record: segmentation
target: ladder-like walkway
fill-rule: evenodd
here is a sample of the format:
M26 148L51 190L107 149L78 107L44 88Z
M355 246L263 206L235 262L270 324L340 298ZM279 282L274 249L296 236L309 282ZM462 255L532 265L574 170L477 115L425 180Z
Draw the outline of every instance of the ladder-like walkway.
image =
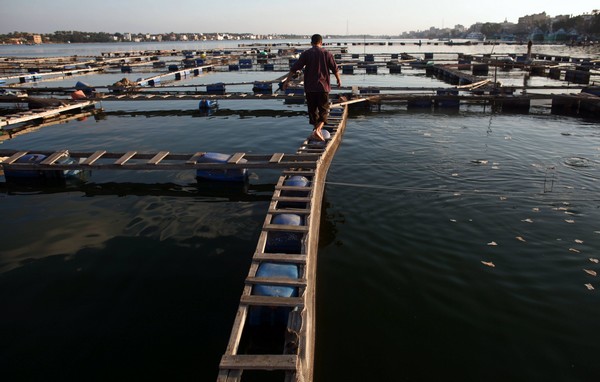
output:
M313 377L315 338L316 276L317 257L322 204L326 176L333 158L341 142L346 125L348 109L347 104L365 101L361 98L332 106L328 122L323 129L331 133L327 142L304 141L295 153L252 154L234 153L221 163L205 163L200 158L207 153L201 152L180 154L163 151L148 153L133 151L111 153L104 150L81 152L65 150L52 151L0 150L0 164L5 171L110 169L145 170L179 170L183 169L204 170L258 168L279 168L283 170L277 182L266 215L241 296L228 343L219 365L218 382L242 381L242 374L266 370L280 372L284 381L311 381ZM278 339L267 353L245 345L243 339L252 337L256 327L264 324L270 336ZM292 265L296 271L292 277L260 273L261 267L268 265L277 267ZM263 316L257 314L257 309L267 308L267 316L273 311L283 312L283 324L274 325L261 321ZM259 288L292 288L294 292L288 295L259 293ZM294 245L277 248L269 244L277 237L291 236ZM23 156L34 153L46 156L43 160L37 163L19 161ZM299 222L282 222L278 218L284 216L297 216ZM287 184L293 178L306 180L303 185Z
M316 268L321 208L326 175L334 155L341 141L347 118L347 106L332 109L329 121L325 128L331 132L331 139L324 143L312 143L306 140L297 151L299 155L319 155L316 167L292 166L284 170L277 183L259 238L242 294L228 344L220 363L218 382L241 381L243 371L278 370L285 375L284 381L311 381L313 376L315 332ZM241 347L242 339L256 323L249 322L252 315L265 308L270 312L281 310L287 313L287 323L280 336L282 340L277 349L269 354L252 353ZM277 250L269 250L268 245L274 234L297 236L301 243L299 252L289 253ZM297 278L258 276L259 269L266 264L285 265L291 264L297 266ZM257 293L257 287L291 287L296 291L288 296L268 295ZM276 217L283 214L299 215L303 224L297 225L275 224ZM285 181L300 175L308 180L307 186L288 186Z
M80 111L87 108L93 108L97 102L92 100L84 101L71 101L65 100L60 106L50 106L43 108L35 109L2 116L0 116L0 130L2 127L30 121L38 119L45 119L57 116L63 113L78 110ZM28 98L22 98L24 103Z
M287 168L292 166L313 169L317 167L320 154L312 153L310 149L296 154L275 153L271 154L257 154L235 153L222 163L206 162L200 160L207 152L186 153L172 153L168 151L145 153L135 151L119 152L108 152L104 149L91 152L75 152L64 149L56 151L14 150L0 150L0 157L5 157L0 163L3 167L18 171L25 170L133 170L215 170L258 168ZM18 162L19 159L28 154L42 154L46 158L39 163L29 162ZM69 158L73 161L59 161L64 158Z

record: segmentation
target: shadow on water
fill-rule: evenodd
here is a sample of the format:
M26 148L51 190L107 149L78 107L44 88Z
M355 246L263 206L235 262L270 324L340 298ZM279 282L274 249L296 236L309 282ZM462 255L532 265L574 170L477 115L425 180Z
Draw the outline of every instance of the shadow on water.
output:
M0 334L3 343L0 355L3 377L7 380L60 380L105 380L115 378L133 380L215 380L220 354L224 351L251 256L247 241L230 236L211 238L191 238L198 242L189 247L168 241L151 240L146 237L115 237L107 240L101 249L84 248L72 255L56 255L29 261L18 268L0 275L0 303L3 313L0 317Z
M91 182L49 183L26 183L0 182L0 192L10 195L28 195L51 194L67 192L81 192L88 197L112 195L121 196L131 195L140 196L160 196L217 198L221 200L250 202L257 201L270 201L274 188L274 184L267 184L229 183L200 181L196 183L184 185L172 183L158 183L150 184L144 183L118 182L96 183Z

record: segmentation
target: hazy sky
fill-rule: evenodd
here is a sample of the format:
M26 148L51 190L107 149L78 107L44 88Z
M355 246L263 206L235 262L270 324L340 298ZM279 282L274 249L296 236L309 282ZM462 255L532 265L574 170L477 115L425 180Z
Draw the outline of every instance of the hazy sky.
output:
M0 33L19 31L46 33L62 30L73 30L95 32L132 32L139 33L196 32L235 32L297 34L340 34L397 35L404 31L423 30L433 26L440 28L461 24L467 27L477 22L501 22L505 20L516 23L520 16L544 12L552 16L567 14L578 15L600 8L599 0L578 0L574 1L556 0L499 0L478 1L468 0L431 0L427 1L381 0L348 0L344 1L326 0L321 1L307 0L294 1L284 0L171 0L0 0Z

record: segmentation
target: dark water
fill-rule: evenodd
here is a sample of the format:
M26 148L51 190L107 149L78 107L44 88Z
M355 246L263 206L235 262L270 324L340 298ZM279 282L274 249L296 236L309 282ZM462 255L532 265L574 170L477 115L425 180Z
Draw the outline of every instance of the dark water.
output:
M525 381L538 380L595 381L599 372L600 336L595 325L600 314L597 278L584 270L600 272L600 193L600 126L597 121L552 115L537 105L531 115L496 114L478 107L466 107L455 113L409 112L402 106L386 105L379 111L353 113L329 173L319 254L316 381L406 380ZM219 360L225 349L242 287L278 171L254 171L248 189L230 189L197 182L188 172L95 172L84 183L44 189L12 186L0 179L0 209L3 225L0 235L0 365L4 380L215 380ZM202 151L268 153L294 151L309 131L303 105L285 105L279 101L222 101L217 112L209 116L195 112L195 102L104 102L105 116L53 126L3 142L1 148L30 149L124 150L189 152ZM346 85L373 83L434 87L439 82L410 71L399 76L343 76ZM248 73L213 73L193 81L244 81ZM89 82L111 82L108 77L89 77Z
M317 380L395 380L428 381L452 377L461 380L537 380L592 381L597 373L598 334L594 327L600 312L597 291L589 291L584 283L598 287L597 279L583 270L600 270L590 258L597 259L600 242L599 185L600 130L596 124L562 117L483 115L466 113L457 115L401 114L371 117L351 121L342 146L329 173L327 190L328 214L335 223L334 242L320 251ZM586 158L585 167L574 166L574 157ZM493 268L481 262L493 262Z

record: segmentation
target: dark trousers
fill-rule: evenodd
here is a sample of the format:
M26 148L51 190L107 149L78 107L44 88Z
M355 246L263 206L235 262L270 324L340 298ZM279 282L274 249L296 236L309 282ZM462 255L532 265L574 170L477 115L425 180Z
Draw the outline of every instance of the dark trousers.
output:
M309 118L309 123L316 126L320 122L327 123L327 119L329 114L329 93L325 92L307 92L305 96L306 96Z

